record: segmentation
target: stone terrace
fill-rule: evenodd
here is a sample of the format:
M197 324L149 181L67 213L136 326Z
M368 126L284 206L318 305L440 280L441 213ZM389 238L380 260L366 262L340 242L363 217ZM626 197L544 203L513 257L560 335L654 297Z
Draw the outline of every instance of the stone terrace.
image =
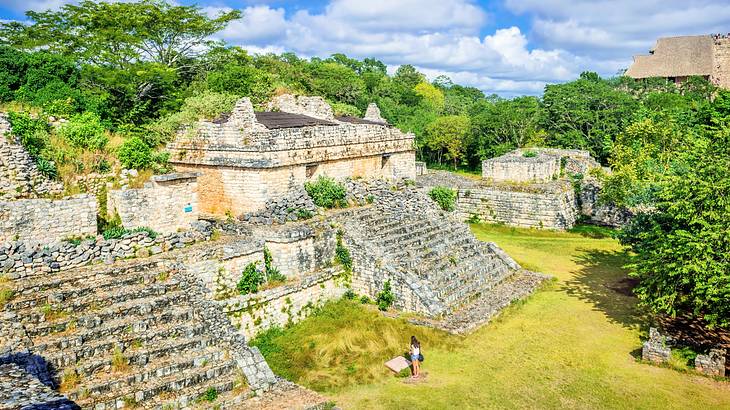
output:
M447 315L463 309L474 310L481 304L472 303L504 280L522 272L521 267L493 243L485 243L476 239L465 224L452 218L437 208L431 200L412 186L401 185L394 189L384 184L375 184L364 191L376 197L374 205L341 217L344 232L355 261L354 288L374 296L381 290L384 282L389 279L397 297L396 306L404 310L413 311L433 317ZM529 292L519 292L516 298L522 297Z
M0 329L13 329L8 337L12 351L24 351L44 359L54 377L53 384L62 386L67 397L85 408L114 409L134 404L149 408L165 405L188 406L208 389L214 388L220 395L215 404L225 408L244 405L250 391L265 392L279 383L256 348L251 348L214 303L203 282L185 269L189 257L198 255L205 245L199 245L150 258L123 262L110 266L93 266L61 272L49 277L43 274L23 278L10 282L16 294L0 313Z

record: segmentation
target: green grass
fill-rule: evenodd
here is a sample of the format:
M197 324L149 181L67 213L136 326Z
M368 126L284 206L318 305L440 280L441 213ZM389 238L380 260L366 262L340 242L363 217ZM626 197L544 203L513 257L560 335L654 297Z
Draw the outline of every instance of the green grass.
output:
M270 361L276 372L284 366L291 372L286 375L305 385L324 392L344 408L440 409L445 408L512 408L645 409L730 408L730 384L688 373L638 362L646 318L638 311L623 269L625 255L615 240L587 228L565 233L475 224L472 231L482 240L495 242L526 268L555 275L557 280L524 302L512 305L494 321L466 337L448 336L433 330L414 328L398 320L377 316L372 307L348 302L333 303L316 315L277 335L272 347L286 349L278 353L282 359ZM425 361L423 371L428 373L427 381L417 384L406 384L382 368L382 363L406 348L411 333L422 332ZM347 368L353 362L355 370L349 375Z

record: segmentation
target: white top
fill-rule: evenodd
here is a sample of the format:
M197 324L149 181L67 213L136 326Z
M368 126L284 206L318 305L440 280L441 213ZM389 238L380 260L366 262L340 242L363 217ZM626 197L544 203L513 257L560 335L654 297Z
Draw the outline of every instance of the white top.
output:
M417 347L412 345L411 347L413 356L414 355L419 355L420 353L420 347Z

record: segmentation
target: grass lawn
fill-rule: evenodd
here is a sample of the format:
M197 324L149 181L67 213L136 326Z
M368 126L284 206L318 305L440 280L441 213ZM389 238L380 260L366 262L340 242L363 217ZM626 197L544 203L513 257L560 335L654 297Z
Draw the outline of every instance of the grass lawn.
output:
M493 322L464 338L412 326L399 319L383 318L371 307L348 301L332 303L321 312L297 325L258 340L274 370L323 393L344 408L425 408L582 408L699 409L730 408L730 383L637 362L645 322L635 307L635 300L627 290L630 286L621 267L625 259L617 242L597 229L578 229L570 234L484 225L475 225L472 230L482 240L495 242L526 268L554 275L558 279L525 301L511 306ZM382 362L406 349L411 332L424 338L423 351L426 357L423 370L428 373L427 380L419 384L406 384L382 368Z

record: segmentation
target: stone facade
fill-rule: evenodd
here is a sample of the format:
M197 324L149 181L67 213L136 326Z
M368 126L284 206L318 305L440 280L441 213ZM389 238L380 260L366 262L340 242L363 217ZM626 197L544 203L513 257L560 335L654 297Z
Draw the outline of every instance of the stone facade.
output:
M297 96L289 94L282 94L284 95L275 96L267 106L269 111L279 111L303 115L324 120L334 120L334 113L332 107L319 97Z
M477 216L480 221L492 223L502 223L514 226L564 230L573 228L578 216L578 211L575 205L575 191L570 183L566 181L557 181L539 188L530 190L520 186L512 190L507 186L488 186L472 188L459 189L456 210L458 217L464 220Z
M190 224L198 220L199 209L198 200L198 185L197 181L198 173L176 173L164 175L156 175L140 189L129 189L117 190L108 192L108 203L107 208L110 215L118 214L125 228L130 229L141 227L147 227L161 233L170 233L189 228Z
M0 112L0 200L11 200L25 198L35 198L61 194L63 190L63 184L48 179L40 173L34 161L22 146L10 135L11 127L5 115Z
M48 243L71 237L82 237L96 234L97 229L96 225L97 207L96 198L88 195L79 195L58 200L42 199L27 199L5 202L0 202L0 243L12 241L32 241Z
M297 115L292 123L286 114L279 121L276 113L267 113L269 128L259 121L248 99L240 100L232 114L223 122L200 122L193 128L182 131L176 140L168 145L172 163L179 172L201 172L199 194L201 213L217 215L231 214L238 215L259 211L271 200L287 196L288 192L321 175L337 178L354 177L415 178L415 164L414 137L384 124L367 121L353 122L331 118L325 102L315 97L299 98L280 96L275 103L277 108L298 114L305 113L310 116Z
M560 173L560 159L553 156L536 154L538 155L531 157L523 156L525 155L518 153L514 155L508 154L503 156L486 160L482 162L482 177L491 181L498 182L546 182L558 178Z
M707 355L701 354L697 355L695 359L695 367L698 372L711 376L724 377L726 373L726 353L725 349L711 349Z
M283 229L274 229L263 231L259 230L256 236L263 237L273 259L272 265L285 275L293 277L323 269L331 265L334 258L334 253L336 242L336 236L335 229L327 225L314 222L297 225Z

